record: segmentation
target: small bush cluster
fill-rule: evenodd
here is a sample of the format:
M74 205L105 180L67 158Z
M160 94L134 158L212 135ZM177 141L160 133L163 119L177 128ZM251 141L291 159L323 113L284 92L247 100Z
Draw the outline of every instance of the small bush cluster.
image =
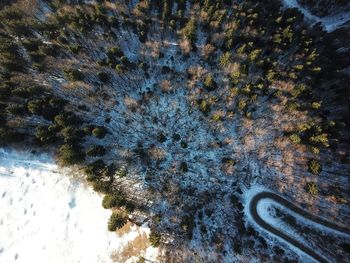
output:
M108 230L110 231L114 231L123 227L127 222L127 218L123 215L119 213L113 212L110 217L108 223Z

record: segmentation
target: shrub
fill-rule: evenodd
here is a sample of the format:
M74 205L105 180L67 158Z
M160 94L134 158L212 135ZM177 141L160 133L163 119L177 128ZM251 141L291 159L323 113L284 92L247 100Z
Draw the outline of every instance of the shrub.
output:
M107 132L107 129L106 128L101 126L102 127L97 127L92 130L92 135L96 137L97 138L101 139L104 138Z
M108 230L111 231L116 231L114 230L119 229L124 226L127 222L127 218L121 214L113 212L110 217L109 221L108 222Z
M6 144L11 142L20 141L24 139L24 134L12 130L6 129L8 128L2 128L1 126L0 131L0 144Z
M246 100L242 99L240 99L238 103L238 106L239 110L243 111L246 107L247 105L247 104Z
M315 135L310 137L309 139L311 143L315 144L319 144L325 147L329 147L328 136L326 133L322 133L324 134Z
M202 113L207 114L210 112L210 105L205 99L201 99L197 102L199 102L199 108Z
M252 62L256 60L259 55L261 54L262 50L260 49L256 49L254 50L250 53L248 57L251 62L252 60Z
M123 168L121 168L117 170L116 175L121 178L124 177L126 177L128 173L127 169Z
M131 213L135 210L136 206L135 204L129 201L127 203L126 201L125 208L127 213Z
M222 157L222 164L226 164L234 166L236 163L236 161L228 157L224 157L223 159Z
M111 184L109 181L96 180L98 181L93 181L93 190L99 193L107 194L111 193L112 189Z
M26 110L26 109L25 105L21 104L12 103L10 104L6 107L6 111L9 113L14 114L23 114Z
M196 25L195 20L193 17L185 26L182 30L182 34L184 38L185 38L192 42L192 43L196 41Z
M314 196L318 194L318 188L316 184L312 182L311 183L307 183L306 186L306 188L307 192Z
M91 146L87 149L86 154L89 156L94 157L98 156L102 156L104 155L106 151L104 147L99 145L95 145Z
M184 173L188 172L188 167L187 163L183 161L182 163L181 161L180 167L180 171Z
M293 134L289 136L289 138L293 144L299 144L301 141L301 139L299 135L297 134Z
M75 145L74 146L72 145L65 144L61 146L58 151L58 156L63 165L71 165L79 163L84 160L85 156L84 155L81 151L79 146Z
M140 62L139 64L139 68L143 70L143 71L147 71L148 67L147 63L145 62Z
M102 159L99 159L89 164L84 168L84 172L86 173L88 177L87 178L88 181L94 181L100 178L101 174L101 172L106 166L106 165Z
M181 136L179 134L175 133L175 135L174 133L172 137L174 141L180 141L181 140Z
M126 56L122 56L121 58L120 56L120 60L123 65L128 65L129 63L129 61L127 57Z
M312 102L312 103L311 105L312 109L318 110L316 109L320 109L321 105L321 103L319 102Z
M105 195L102 201L102 205L105 209L109 209L115 207L120 207L124 205L126 201L120 193L115 193L117 194L109 194Z
M192 238L193 230L193 229L195 225L194 218L191 214L191 216L186 216L182 217L182 219L180 225L183 231L184 230L187 234L188 238Z
M62 136L63 134L64 142L67 143L76 143L82 140L82 135L83 135L81 130L77 130L77 129L71 126L67 126L61 130Z
M316 160L315 159L311 159L310 161L309 159L308 166L309 173L310 171L311 173L316 175L320 173L322 170L321 164Z
M110 78L110 75L108 73L104 72L99 72L98 75L99 80L103 82L108 82Z
M62 127L66 127L67 126L79 124L79 122L78 118L71 113L69 112L64 112L64 113L57 115L54 118L54 122L58 125Z
M37 115L41 113L42 107L42 101L40 100L31 100L33 101L29 101L27 107L29 112L33 114L36 114Z
M35 137L38 139L42 142L44 143L48 143L53 141L54 139L54 134L51 134L53 133L49 131L48 126L39 126L36 128Z
M123 65L119 64L118 63L115 67L116 72L120 74L124 71L124 69Z
M82 47L80 45L76 44L72 44L68 46L68 48L71 52L75 54L79 53L79 51L80 51Z
M161 239L161 235L156 232L152 231L151 232L149 236L149 240L152 246L154 247L158 247L160 244Z
M215 82L213 77L210 73L209 75L207 75L204 81L204 85L205 89L209 90L207 91L211 91L215 90L216 86L216 82Z
M165 135L161 132L157 135L157 140L161 143L165 142L167 139Z
M318 147L312 146L311 145L310 149L313 154L319 154L320 153L320 149Z
M231 61L231 56L230 52L226 52L220 56L219 61L219 65L223 68L227 67L228 65Z
M71 81L80 81L84 79L84 77L83 73L78 70L73 68L68 68L70 69L64 69L64 74L67 79Z

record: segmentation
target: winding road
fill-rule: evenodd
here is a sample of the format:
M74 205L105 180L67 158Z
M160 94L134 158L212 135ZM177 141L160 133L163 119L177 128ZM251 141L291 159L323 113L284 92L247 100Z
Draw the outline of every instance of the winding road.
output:
M324 17L319 17L314 15L306 8L300 5L297 0L282 0L282 2L286 8L296 8L302 12L305 18L306 18L312 22L312 23L316 23L320 22L324 28L327 32L331 32L337 29L343 25L347 22L350 21L350 13L348 12L344 12L336 15L332 15Z
M324 226L328 228L350 236L350 229L344 226L341 226L314 215L304 210L278 195L271 192L264 191L257 194L250 200L249 207L249 212L252 218L260 227L276 236L281 238L287 242L291 244L319 262L330 262L330 261L315 251L311 249L282 231L276 228L264 220L259 214L257 210L257 206L260 201L264 199L270 199L279 204L283 206L302 217L313 222L313 223L318 224Z

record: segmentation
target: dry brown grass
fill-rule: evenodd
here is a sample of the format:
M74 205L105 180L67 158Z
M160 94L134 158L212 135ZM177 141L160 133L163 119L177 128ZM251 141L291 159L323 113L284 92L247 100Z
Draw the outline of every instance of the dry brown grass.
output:
M182 52L184 55L188 55L191 52L192 48L191 43L190 41L186 39L182 39L180 42L180 47L182 51Z
M206 44L202 49L201 54L205 59L208 59L210 56L211 55L215 52L215 46L214 46L210 44Z
M153 146L155 147L150 148L148 152L150 156L151 157L156 160L164 160L166 156L166 151L163 149L159 147Z
M160 83L161 90L164 92L170 92L173 88L171 82L168 80L162 80Z

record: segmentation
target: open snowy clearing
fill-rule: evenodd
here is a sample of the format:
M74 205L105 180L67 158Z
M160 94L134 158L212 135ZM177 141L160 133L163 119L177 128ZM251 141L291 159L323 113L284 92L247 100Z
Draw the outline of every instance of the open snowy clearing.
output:
M55 165L51 157L43 154L38 156L28 153L0 150L0 262L82 262L86 263L111 262L111 253L115 262L134 262L140 254L152 262L156 262L157 249L148 246L147 237L150 231L147 227L138 227L128 224L127 231L118 234L107 231L107 222L111 212L102 208L101 203L102 197L90 189L82 182L69 176L69 170L63 170ZM136 240L146 240L141 248L132 243ZM137 255L132 255L132 251Z
M283 4L288 8L296 8L300 10L304 15L306 19L310 20L313 23L317 23L321 22L322 25L327 32L331 32L337 29L350 20L350 13L342 13L337 15L324 17L323 18L313 15L310 11L303 7L295 0L283 0Z

